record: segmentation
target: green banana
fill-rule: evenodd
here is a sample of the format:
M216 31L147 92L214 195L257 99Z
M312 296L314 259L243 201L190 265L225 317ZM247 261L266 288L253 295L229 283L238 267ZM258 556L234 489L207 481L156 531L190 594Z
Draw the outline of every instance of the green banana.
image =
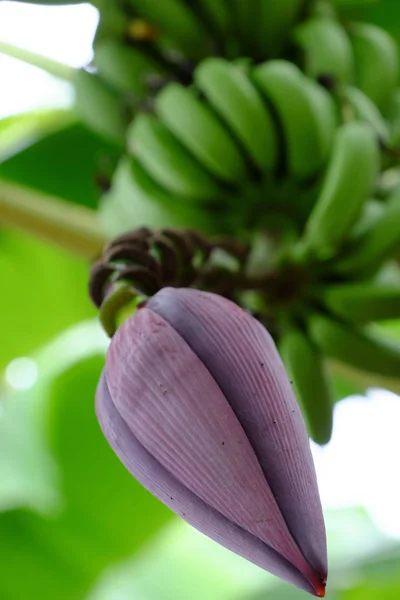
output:
M371 24L359 23L351 25L350 34L355 60L355 83L377 106L383 114L387 113L398 82L399 63L397 46L393 38L384 30Z
M214 215L206 212L203 208L192 203L187 203L165 191L151 178L137 160L128 157L121 160L113 177L111 189L102 197L100 212L100 220L104 230L110 235L114 236L137 227L146 226L153 228L170 227L184 227L195 228L206 233L214 234L219 230Z
M397 88L393 96L388 117L390 124L390 136L389 143L392 148L400 148L400 88Z
M262 0L236 0L230 0L230 7L232 15L233 26L240 45L241 55L249 55L253 57L260 57L260 38L259 31L261 15L261 6Z
M352 47L347 33L340 23L333 19L322 17L314 17L297 26L294 32L294 39L297 44L304 52L304 67L305 71L310 77L317 78L320 76L330 76L341 82L351 82L353 78L354 63Z
M304 6L304 0L260 0L261 7L260 24L258 29L260 39L261 59L272 58L278 57L282 52L283 48L289 39L292 29L299 17Z
M285 140L289 173L296 178L307 178L313 176L324 164L328 156L334 133L336 118L336 110L333 100L326 90L303 75L295 65L283 60L272 60L255 68L253 72L253 79L262 92L271 103L283 130Z
M148 94L149 88L149 78L154 75L164 75L168 74L168 70L162 62L148 55L143 46L142 48L138 45L135 47L127 45L112 39L107 39L95 45L95 64L102 78L119 90L124 92L129 91L139 97L144 97Z
M365 202L371 193L379 168L379 147L375 136L370 127L364 123L354 121L342 125L337 132L331 158L319 197L310 214L306 226L303 238L304 247L315 252L327 250L332 251L343 239L359 215Z
M349 240L358 240L364 233L370 229L370 228L383 213L385 209L385 204L381 201L370 199L365 202L361 214L359 218L349 233Z
M375 321L400 318L400 286L388 285L384 285L371 282L359 283L341 284L328 287L323 291L322 298L327 308L337 315L347 320L357 323L366 323L370 321Z
M400 119L400 87L397 87L393 95L388 115L388 119L391 123L399 119Z
M156 182L174 194L196 200L209 200L218 195L218 186L210 175L206 172L202 168L159 120L156 116L149 114L139 114L132 123L128 131L127 138L128 149L138 160Z
M232 35L232 14L230 6L227 2L219 0L186 0L186 3L192 8L193 12L197 13L201 16L202 20L206 22L208 26L221 44L223 45L227 42L227 38Z
M282 335L279 345L279 351L293 385L293 390L302 410L310 437L317 443L321 445L328 443L331 437L333 422L333 394L327 374L324 367L322 356L305 334L298 329L290 328Z
M400 244L400 192L398 191L386 200L382 213L378 215L374 223L354 242L353 247L348 249L344 258L335 262L335 270L340 273L347 273L370 268L371 266L378 265L387 257L394 248Z
M271 116L257 89L253 85L244 72L233 64L223 59L215 58L210 58L203 61L195 71L194 78L197 86L204 94L212 107L240 141L254 163L263 171L272 171L276 164L278 143L275 125Z
M247 169L242 155L230 133L220 122L207 105L197 95L194 90L186 88L178 83L169 83L155 99L156 111L161 120L176 137L197 159L205 168L222 180L231 183L239 183L247 178Z
M309 5L308 10L308 19L319 18L324 18L333 20L337 20L337 12L335 8L332 4L331 0L312 0Z
M389 139L389 128L387 123L374 103L366 94L356 87L349 86L344 89L344 97L351 107L354 115L357 119L368 123L373 129L379 137L382 142L387 142Z
M332 97L325 88L308 78L304 78L303 83L306 89L311 107L314 111L316 125L319 136L321 152L322 156L328 158L331 152L332 145L339 122L337 110L334 101Z
M368 6L376 3L380 1L378 0L331 0L335 6L336 5L339 9L342 8L352 8L364 6Z
M391 127L389 143L390 147L398 149L400 146L400 118L396 120L391 124Z
M147 20L159 29L160 37L165 39L166 43L181 51L185 57L192 59L199 59L212 53L212 43L207 31L196 17L190 7L185 4L182 0L170 0L166 1L154 0L129 0L129 2L141 17Z
M119 94L97 75L89 73L83 69L80 69L75 72L73 81L75 92L75 109L81 118L88 126L102 135L119 143L124 144L126 123L125 122L122 100Z
M314 314L309 316L308 325L309 333L311 338L324 354L331 358L337 359L356 368L391 377L398 377L400 372L400 345L378 337L364 330L356 328L348 324L341 323L321 314Z
M97 43L107 38L115 38L123 36L126 32L127 24L127 19L126 12L119 3L106 1L97 6L99 13L99 20L95 35L93 42L93 46L96 47Z

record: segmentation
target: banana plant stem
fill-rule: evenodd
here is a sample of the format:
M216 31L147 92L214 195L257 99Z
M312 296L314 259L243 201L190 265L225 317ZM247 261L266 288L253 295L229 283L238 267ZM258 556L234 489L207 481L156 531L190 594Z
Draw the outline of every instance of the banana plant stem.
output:
M58 78L68 82L72 81L76 69L67 65L60 63L42 55L35 53L29 51L7 43L0 41L0 53L17 59L33 66L37 67Z
M100 229L95 211L40 192L11 183L0 179L0 226L8 226L17 228L62 247L68 251L87 260L93 260L99 256L103 247L108 241Z

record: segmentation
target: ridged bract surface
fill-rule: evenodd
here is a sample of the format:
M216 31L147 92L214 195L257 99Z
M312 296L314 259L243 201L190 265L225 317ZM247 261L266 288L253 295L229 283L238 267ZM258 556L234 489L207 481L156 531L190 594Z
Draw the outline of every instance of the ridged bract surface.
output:
M298 406L273 341L260 323L234 304L216 295L193 290L165 288L119 328L112 341L97 396L97 411L104 433L119 457L138 480L182 517L209 536L264 568L316 595L323 595L327 570L325 531L308 438Z

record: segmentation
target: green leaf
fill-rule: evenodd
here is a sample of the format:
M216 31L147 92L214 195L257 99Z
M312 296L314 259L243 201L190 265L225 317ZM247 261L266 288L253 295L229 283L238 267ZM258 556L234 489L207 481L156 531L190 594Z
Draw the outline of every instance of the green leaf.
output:
M54 455L62 468L65 494L71 515L78 514L81 520L85 522L87 530L96 542L97 552L102 555L107 563L130 554L146 540L149 534L156 530L169 516L169 511L139 485L128 473L109 447L103 436L94 414L94 401L95 391L105 359L101 356L88 359L73 366L58 377L51 386L51 409L48 422L51 436L51 447ZM143 519L144 514L148 515L149 519Z
M0 177L67 200L93 208L97 206L102 191L98 181L111 176L120 153L120 148L100 138L80 123L73 123L54 132L0 164Z
M40 438L27 417L25 407L17 402L5 402L0 408L0 511L27 507L44 514L50 513L56 509L60 500L56 467L54 462L42 444Z
M21 428L27 421L38 436L40 433L59 470L61 502L58 511L47 516L24 510L14 510L0 514L0 597L9 600L22 600L36 598L64 600L82 600L104 570L135 553L173 515L134 480L119 461L103 437L94 412L94 396L99 377L104 364L104 352L107 342L97 323L87 322L67 331L36 357L40 376L36 384L29 390L7 399L25 408L25 417L21 414Z
M382 600L383 597L386 600L397 600L400 596L400 582L397 582L391 585L390 584L375 586L365 585L345 592L340 596L341 600Z
M87 291L89 266L86 262L73 257L65 252L24 234L2 229L0 233L0 266L2 277L2 292L0 296L1 334L6 343L0 344L0 370L13 359L30 353L50 339L65 327L90 316L94 316L95 311L89 300Z
M383 584L384 577L397 576L398 572L398 563L395 558L399 556L400 547L391 540L385 537L376 527L366 511L362 508L351 507L333 510L325 512L325 518L327 529L329 570L326 600L353 600L353 592L358 595L358 589L369 590L369 586L364 583L369 580L379 590L378 577L378 570ZM305 600L310 596L302 591L281 583L276 583L272 590L265 586L256 594L243 595L236 600L262 600L268 597L274 600ZM383 558L389 555L393 557L391 574L388 569L382 578L384 562ZM373 600L380 598L386 600L384 585L381 589L381 596L372 596ZM357 596L361 600L370 596Z
M37 110L10 116L0 120L0 163L34 144L51 133L62 130L66 126L70 124L77 119L74 114L70 111L59 109L53 109L49 110Z
M135 557L104 575L97 584L87 600L110 600L119 599L153 600L158 599L189 600L238 600L242 596L269 584L270 588L263 598L273 597L271 592L276 580L273 576L224 548L181 521L175 520L160 532ZM291 591L287 584L285 591Z

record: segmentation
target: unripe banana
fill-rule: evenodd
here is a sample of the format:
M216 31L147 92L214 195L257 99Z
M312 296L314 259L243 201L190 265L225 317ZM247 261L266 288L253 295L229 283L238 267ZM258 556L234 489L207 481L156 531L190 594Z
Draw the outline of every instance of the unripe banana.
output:
M308 325L311 338L324 354L331 358L337 359L356 368L391 377L399 377L400 371L400 345L377 337L366 331L341 323L321 314L314 314L309 317Z
M249 55L253 57L261 57L260 39L261 7L262 0L230 0L230 7L232 15L235 34L239 40L241 53L243 55Z
M128 131L127 138L128 148L133 156L136 156L138 160L156 182L174 194L196 200L208 200L218 196L218 187L211 176L206 172L202 168L173 135L153 114L138 114L132 123Z
M391 123L392 123L397 120L400 119L400 87L397 87L393 95L388 114L388 118Z
M161 120L176 137L197 159L206 169L222 180L231 183L239 183L247 178L247 171L245 163L235 141L228 130L221 123L205 102L200 99L193 90L176 83L171 83L163 89L156 99L156 110Z
M304 333L298 329L290 328L283 334L279 344L279 351L293 386L293 390L302 410L310 437L317 443L322 445L328 443L331 437L333 422L333 395L328 377L323 363L323 359L320 353Z
M309 101L314 111L317 131L319 132L320 145L324 161L330 155L333 142L338 125L338 115L335 104L331 96L324 87L305 77L303 83L308 92Z
M91 128L102 135L119 143L124 144L126 123L125 123L122 99L119 94L97 75L89 73L82 69L80 69L75 72L73 81L75 90L75 108L82 120Z
M350 33L355 60L356 85L376 104L384 115L389 110L391 101L398 82L399 63L398 58L398 48L393 38L384 30L371 24L358 23L351 26Z
M232 21L232 13L230 4L222 0L187 0L187 4L191 6L193 10L201 15L203 21L207 23L208 27L216 37L220 45L225 47L226 43L229 43L233 28Z
M212 107L236 136L257 167L263 171L272 171L277 161L278 140L274 122L258 91L244 72L233 64L223 59L217 58L204 59L195 72L195 82L197 86L204 94Z
M342 8L352 8L371 5L377 2L377 0L331 0L333 4L337 6L339 9Z
M390 137L389 142L390 146L398 149L400 146L400 88L397 88L393 96L389 111L388 117L390 124Z
M336 20L337 18L337 13L335 8L332 4L331 0L315 0L310 2L309 9L309 14L308 19L316 18L323 18L327 19Z
M352 47L346 31L339 22L333 19L322 17L314 17L297 26L294 32L294 39L304 52L305 68L305 72L310 76L314 78L321 76L331 76L341 82L351 82L353 78L354 63Z
M283 129L286 146L287 160L289 172L293 177L303 179L313 176L325 163L333 137L336 119L336 110L332 99L324 88L306 78L296 66L284 60L272 60L255 68L253 72L253 79L259 88L272 104Z
M371 282L364 283L342 284L331 286L325 289L322 295L322 298L326 306L335 314L347 320L357 323L366 323L370 321L376 321L388 319L396 319L400 318L400 286L388 285L384 285Z
M215 217L200 207L176 197L165 191L147 174L145 170L136 159L126 158L121 160L113 177L111 189L102 197L100 212L100 219L104 229L109 235L114 236L137 227L146 226L151 228L172 227L193 227L207 233L216 233L218 229Z
M368 268L376 264L380 264L400 242L400 192L396 191L391 197L387 199L382 213L378 215L375 221L359 238L353 245L353 249L349 249L343 259L336 262L335 269L337 272L344 273L352 272Z
M261 54L260 57L263 60L280 56L285 45L289 40L292 28L299 17L304 6L304 0L260 0L261 7L260 22L258 29L259 34Z
M366 201L363 207L360 217L352 228L349 233L349 241L357 240L374 225L378 218L382 215L385 210L385 204L381 201L370 199Z
M389 128L387 123L374 103L367 95L356 87L348 86L344 91L344 97L352 108L354 115L354 117L369 124L379 137L382 142L387 142L389 138Z
M160 37L165 39L173 47L180 51L187 57L193 59L199 59L212 53L212 43L207 31L198 20L192 10L181 0L129 0L129 2L135 9L139 15L148 21L159 29Z
M375 136L370 127L364 123L358 122L350 122L341 126L336 135L331 158L320 195L310 214L303 238L304 247L317 252L326 250L330 253L341 242L359 215L365 202L370 195L379 170L379 147Z
M127 23L127 17L126 12L118 2L101 2L101 6L97 6L100 12L98 24L93 42L94 47L101 41L108 38L121 38L126 33Z
M122 92L129 91L139 97L143 97L147 95L149 87L149 78L154 75L165 75L169 72L164 64L147 54L143 46L132 47L112 39L108 39L98 43L95 47L95 63L102 78L104 79L114 87Z

